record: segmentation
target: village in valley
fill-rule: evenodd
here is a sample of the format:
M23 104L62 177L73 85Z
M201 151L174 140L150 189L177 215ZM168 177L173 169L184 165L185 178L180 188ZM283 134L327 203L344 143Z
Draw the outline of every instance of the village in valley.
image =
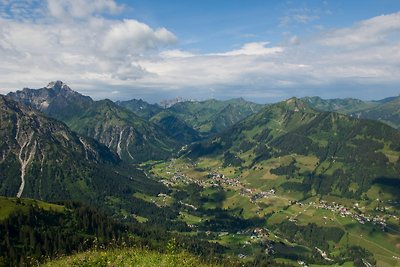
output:
M239 192L239 195L245 199L255 207L254 215L259 217L270 216L270 220L277 218L301 225L308 221L316 221L321 224L326 225L336 225L343 226L340 218L347 219L360 225L370 225L379 229L383 232L396 231L387 226L387 221L398 222L399 218L396 212L387 212L393 211L393 207L400 204L395 201L374 200L378 205L373 209L367 208L363 202L359 203L349 202L345 204L327 200L314 198L302 200L295 199L291 197L280 195L274 187L264 190L254 188L245 180L241 174L233 175L227 175L225 170L220 167L210 168L205 170L198 167L198 163L178 162L180 160L174 159L161 168L157 169L157 173L152 173L161 178L160 181L170 188L178 188L185 185L195 184L204 189L210 188L212 189ZM283 242L290 245L292 243L277 232L272 230L267 227L255 227L233 233L223 232L215 232L207 231L206 234L215 236L221 240L228 238L240 238L243 250L236 255L243 260L247 257L246 251L246 247L257 244L263 247L266 255L274 253L274 247L272 241ZM281 204L278 211L265 211L263 203L266 201L274 201L278 199ZM315 246L314 250L324 258L327 262L332 261L328 253ZM185 206L190 209L195 210L200 208L184 201L180 201L180 204ZM299 266L308 266L304 261L298 260ZM196 222L188 225L193 229L197 228ZM316 217L313 214L321 214ZM185 218L184 213L181 218ZM395 253L392 257L397 257ZM163 195L164 198L169 196Z
M198 177L194 178L187 174L184 170L189 170L196 167L196 164L186 164L179 168L175 166L176 159L172 159L164 172L169 178L160 181L169 187L175 187L184 184L195 184L203 188L207 188L212 187L238 191L240 195L248 198L250 202L258 207L257 215L261 215L261 209L258 205L259 200L271 198L279 198L287 201L287 206L296 205L300 207L328 210L342 217L347 217L352 219L361 224L371 223L380 227L383 231L387 230L386 220L391 219L395 221L399 221L399 217L395 214L385 212L394 208L392 207L400 204L396 201L389 201L386 203L380 199L375 200L380 204L374 210L374 212L366 211L365 207L358 203L348 206L334 202L328 202L325 200L319 200L309 201L305 200L301 201L291 199L284 196L277 196L275 187L265 191L259 189L251 188L249 184L243 181L241 175L234 177L229 177L221 172L221 167L210 170L202 177ZM298 214L287 219L296 223ZM329 220L325 215L322 219Z

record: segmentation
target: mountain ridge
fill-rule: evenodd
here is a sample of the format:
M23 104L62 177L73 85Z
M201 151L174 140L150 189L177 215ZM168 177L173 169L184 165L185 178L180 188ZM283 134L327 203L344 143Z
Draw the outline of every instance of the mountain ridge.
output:
M114 151L126 162L137 163L153 159L162 159L167 157L177 148L177 142L167 135L164 134L163 130L156 125L141 118L127 109L119 106L110 100L93 101L90 97L81 95L80 93L74 91L60 80L56 82L52 82L46 87L38 89L30 89L26 88L22 91L7 94L14 100L43 112L47 115L65 122L70 128L79 133L96 139L110 148Z
M231 129L216 136L207 141L196 143L188 148L188 156L196 158L201 157L216 157L222 160L224 166L235 166L241 168L249 168L273 158L284 157L288 155L298 155L316 158L318 163L316 168L309 169L309 173L300 174L305 183L309 183L311 189L324 194L335 192L339 194L352 195L343 185L359 181L358 176L363 178L356 196L365 193L379 176L398 177L400 149L400 133L386 124L370 120L360 120L343 114L328 112L318 112L313 109L303 100L292 98L291 99L267 106L257 114L253 115L234 125ZM318 185L319 181L333 183L323 189ZM294 173L287 173L288 177ZM325 175L325 178L317 178ZM244 155L248 155L247 159Z
M0 163L2 171L2 180L1 191L2 195L27 196L35 197L39 199L53 199L76 193L65 187L59 188L56 184L67 178L72 184L78 181L73 176L85 178L77 173L79 169L89 171L97 164L114 165L120 161L118 157L104 146L94 141L78 135L70 130L66 125L54 119L47 117L32 109L20 105L4 96L0 96L1 126L2 159ZM55 191L55 195L46 194L41 186L46 184L50 185L50 190ZM18 191L15 186L18 182L13 177L19 177L21 181ZM60 178L53 181L49 180L53 175ZM61 173L55 174L63 169L66 174ZM66 168L65 164L70 164L70 168ZM75 160L78 159L85 159L81 162ZM72 161L64 162L65 158Z

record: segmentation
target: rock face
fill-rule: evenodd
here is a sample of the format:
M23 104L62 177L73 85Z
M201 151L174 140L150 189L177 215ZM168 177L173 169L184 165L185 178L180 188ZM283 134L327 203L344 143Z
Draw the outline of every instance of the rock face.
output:
M74 91L67 85L60 81L59 81L49 83L46 87L38 89L33 89L25 88L21 91L9 93L8 96L24 105L29 106L43 112L48 115L61 120L67 120L81 113L85 109L93 104L94 101L88 96L84 96Z
M49 118L35 110L21 105L0 94L0 195L26 197L49 200L78 198L76 199L88 198L87 189L92 187L96 179L104 179L107 174L101 169L106 168L101 166L115 166L119 161L118 157L107 148L93 140L80 136L73 132L64 124L54 119ZM105 175L94 178L95 174L102 173Z
M47 87L39 89L25 89L7 95L16 101L41 111L48 115L64 122L73 130L81 134L94 138L114 151L126 162L136 163L152 159L162 159L168 157L177 146L177 142L170 137L158 126L141 118L132 112L116 104L109 100L93 101L90 97L82 95L72 90L65 84L60 81L50 83Z

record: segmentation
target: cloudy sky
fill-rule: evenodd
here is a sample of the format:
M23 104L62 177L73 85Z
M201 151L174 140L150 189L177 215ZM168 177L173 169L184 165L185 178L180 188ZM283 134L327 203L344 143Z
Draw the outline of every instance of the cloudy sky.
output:
M144 0L123 1L101 0L0 0L0 94L26 87L35 88L45 87L51 80L62 80L75 90L97 99L106 98L117 100L140 98L153 102L177 96L196 99L241 97L258 102L271 102L294 96L318 95L326 98L341 97L354 97L364 99L377 99L400 94L400 0L291 0L191 0Z

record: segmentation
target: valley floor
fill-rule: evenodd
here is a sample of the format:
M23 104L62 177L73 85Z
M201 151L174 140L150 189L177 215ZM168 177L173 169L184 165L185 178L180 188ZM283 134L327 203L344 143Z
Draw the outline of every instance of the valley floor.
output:
M318 266L330 265L344 256L350 247L360 247L370 252L373 258L369 259L365 257L359 259L364 266L372 266L375 259L377 266L400 266L400 232L398 207L399 203L392 196L376 195L375 188L368 193L370 198L365 200L357 200L327 196L323 198L317 196L305 198L295 191L281 190L280 186L287 178L269 174L268 169L275 164L273 160L248 171L243 172L231 167L222 168L217 160L203 159L193 162L181 159L174 159L168 162L153 165L150 172L173 190L183 190L190 193L180 201L182 208L180 219L189 224L194 232L205 232L209 241L218 243L230 248L228 255L245 260L254 259L255 251L262 251L265 255L274 257L277 262L291 264L295 266ZM250 223L247 227L229 229L229 221L219 218L219 212L237 219L242 223ZM175 196L171 194L146 199L161 206L171 204ZM318 235L317 230L325 234L328 239L318 240L313 235ZM359 266L355 262L349 261L342 266ZM285 254L285 250L294 250L292 255ZM320 265L312 265L313 261L320 262ZM311 237L307 237L307 231L311 231ZM205 227L213 224L218 227ZM251 221L258 221L251 226ZM325 248L320 247L324 244Z

